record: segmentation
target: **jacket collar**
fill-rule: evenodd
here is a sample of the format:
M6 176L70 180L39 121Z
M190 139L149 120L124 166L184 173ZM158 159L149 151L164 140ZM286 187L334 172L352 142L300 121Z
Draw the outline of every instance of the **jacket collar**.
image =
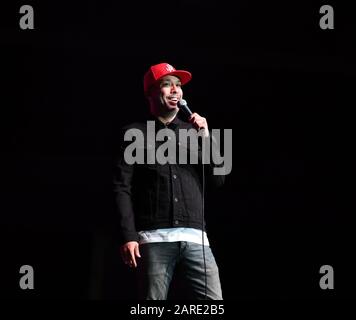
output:
M165 124L158 119L158 118L151 114L148 118L148 120L154 120L156 129L157 130L165 128L168 128L174 130L181 125L181 121L176 114L175 118L172 121L166 124Z

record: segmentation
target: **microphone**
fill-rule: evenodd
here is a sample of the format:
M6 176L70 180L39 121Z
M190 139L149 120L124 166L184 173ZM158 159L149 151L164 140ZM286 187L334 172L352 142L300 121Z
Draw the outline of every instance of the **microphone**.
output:
M178 102L178 106L181 111L182 109L182 112L187 116L188 120L192 114L192 112L188 106L187 103L187 101L183 99L182 99ZM199 128L197 129L200 130L204 129L205 128L201 127Z
M189 108L187 104L187 101L183 99L182 99L178 102L178 106L181 111L182 109L182 111L188 118L192 115L192 111Z

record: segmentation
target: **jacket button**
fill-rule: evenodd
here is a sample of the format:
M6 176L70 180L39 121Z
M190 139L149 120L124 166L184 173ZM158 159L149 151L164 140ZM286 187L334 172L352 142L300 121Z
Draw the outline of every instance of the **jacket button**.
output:
M178 198L175 197L174 200L176 202L178 202Z
M174 174L173 177L175 179L178 177Z
M177 221L176 219L174 222L175 225L178 225L179 223L178 219Z

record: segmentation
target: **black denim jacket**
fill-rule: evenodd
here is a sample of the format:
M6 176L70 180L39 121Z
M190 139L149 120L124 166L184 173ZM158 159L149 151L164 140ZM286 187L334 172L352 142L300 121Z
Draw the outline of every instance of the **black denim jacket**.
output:
M144 164L127 164L124 158L125 147L133 142L126 142L122 140L121 150L115 173L114 188L119 218L119 225L122 244L131 241L138 241L137 231L176 227L190 227L202 230L202 178L201 147L197 148L199 164L177 164L168 163L163 165L157 163L148 165L146 160ZM224 175L213 175L214 164L204 164L205 181L216 186L221 186L224 182ZM178 138L178 129L188 129L193 128L192 124L183 121L176 117L167 127L175 132ZM145 136L144 152L147 152L146 134L147 123L134 123L123 128L123 134L129 129L135 128L141 130ZM167 128L162 122L155 118L147 119L155 122L156 133L159 129ZM177 159L179 159L179 138L175 142L177 146ZM155 142L155 151L163 142Z

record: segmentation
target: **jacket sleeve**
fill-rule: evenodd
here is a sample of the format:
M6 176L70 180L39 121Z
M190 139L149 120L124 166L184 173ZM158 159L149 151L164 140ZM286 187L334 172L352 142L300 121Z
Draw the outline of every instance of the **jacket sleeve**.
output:
M123 244L130 241L138 241L138 234L136 230L135 223L135 218L133 206L132 191L132 184L134 172L135 165L130 165L125 162L124 153L126 145L123 138L123 134L121 134L121 145L119 155L115 169L114 180L114 190L117 209L119 225L120 240Z

